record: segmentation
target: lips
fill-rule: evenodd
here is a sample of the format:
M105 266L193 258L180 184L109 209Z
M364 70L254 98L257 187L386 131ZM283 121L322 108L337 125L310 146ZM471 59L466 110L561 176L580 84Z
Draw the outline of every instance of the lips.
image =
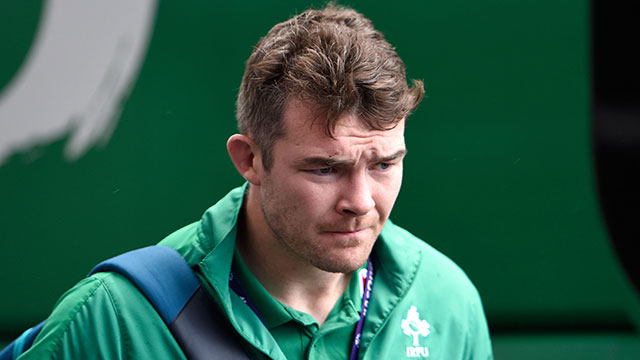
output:
M323 232L351 233L360 231L375 227L370 224L356 223L352 223L350 224L332 224L321 226L320 230Z
M352 228L330 228L322 230L321 233L339 235L360 235L368 230L370 230L374 228L373 226L366 226L364 227L360 226L362 227Z
M344 230L333 230L327 231L325 232L334 233L339 233L350 234L354 234L362 231L367 229L369 228L359 228L361 229L356 229L350 230L352 229Z

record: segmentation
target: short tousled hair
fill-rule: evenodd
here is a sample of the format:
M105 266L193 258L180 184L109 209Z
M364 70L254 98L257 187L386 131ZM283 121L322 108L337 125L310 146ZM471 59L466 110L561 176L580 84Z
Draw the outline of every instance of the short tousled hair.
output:
M355 10L330 3L322 10L309 10L275 26L257 43L246 64L245 71L238 95L236 115L240 132L252 137L260 149L264 168L268 171L273 164L272 151L275 141L285 135L283 113L288 101L298 100L312 104L321 112L326 134L332 137L339 117L345 113L357 115L372 130L387 130L394 127L417 107L424 95L423 81L413 80L411 88L407 84L404 63L379 31L375 30L371 21Z

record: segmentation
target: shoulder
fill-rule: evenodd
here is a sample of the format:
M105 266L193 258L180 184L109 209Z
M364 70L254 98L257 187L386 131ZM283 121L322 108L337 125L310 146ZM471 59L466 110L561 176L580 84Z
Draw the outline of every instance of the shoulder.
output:
M407 290L403 297L402 302L420 307L434 319L445 322L463 332L476 332L478 326L487 326L480 296L476 288L465 272L451 259L424 241L391 222L389 229L385 228L383 241L389 255L386 261L392 261L396 267L404 270L404 280L408 282Z
M170 234L157 244L159 245L166 246L174 249L180 253L190 266L193 266L199 263L206 254L211 251L211 243L208 236L205 233L203 229L203 219L185 226L177 230Z
M127 279L116 273L98 273L82 280L64 294L58 301L33 345L20 359L60 359L93 358L118 359L141 358L138 354L149 351L143 358L153 358L153 355L167 356L167 349L149 349L148 343L161 342L170 344L173 340L161 319L139 291ZM172 354L168 357L180 358L180 354Z
M371 342L370 354L375 354L381 358L397 357L401 354L412 355L427 354L434 358L461 359L466 358L491 359L492 355L488 329L480 297L476 288L462 269L448 257L411 233L390 222L385 227L376 246L376 257L378 261L377 282L379 277L383 280L384 288L378 288L387 299L373 299L390 304L386 307L381 306L380 314L387 314L388 318L379 330L375 341ZM419 334L410 325L424 324L425 330Z

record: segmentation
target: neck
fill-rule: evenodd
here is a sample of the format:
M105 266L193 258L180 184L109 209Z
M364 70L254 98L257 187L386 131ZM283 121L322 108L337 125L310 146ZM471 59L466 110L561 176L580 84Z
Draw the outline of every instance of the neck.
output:
M238 222L237 248L240 254L247 265L256 278L273 297L284 304L312 316L322 325L338 300L346 289L352 273L331 273L319 269L295 255L281 245L279 240L274 236L264 218L255 189L250 189L247 195L243 213Z

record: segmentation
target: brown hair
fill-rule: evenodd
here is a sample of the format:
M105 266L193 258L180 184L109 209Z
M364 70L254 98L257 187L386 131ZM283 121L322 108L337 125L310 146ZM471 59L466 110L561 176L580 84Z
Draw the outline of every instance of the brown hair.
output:
M283 112L288 100L295 99L315 104L325 118L325 133L332 137L338 118L344 113L354 113L373 130L386 130L392 128L415 109L424 95L423 82L414 79L411 89L407 84L404 64L395 51L380 32L374 29L371 21L355 10L331 4L321 10L309 10L273 27L256 45L247 62L237 101L237 119L240 132L250 135L261 149L264 168L268 171L272 164L272 148L276 140L284 135Z

